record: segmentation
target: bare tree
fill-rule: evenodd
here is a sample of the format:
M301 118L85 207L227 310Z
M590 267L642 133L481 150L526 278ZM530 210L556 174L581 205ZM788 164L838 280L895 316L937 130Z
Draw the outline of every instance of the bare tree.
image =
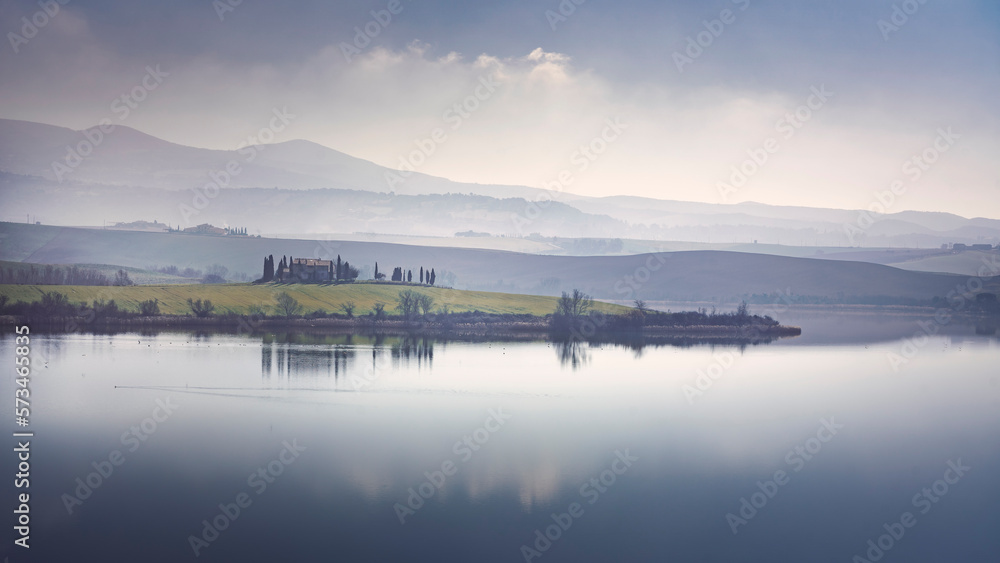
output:
M281 292L276 296L277 308L278 313L283 315L289 319L302 311L302 306L296 299L286 292Z
M348 318L353 318L353 314L356 306L353 301L348 301L341 304L340 307L342 311L346 314Z
M192 312L198 317L207 317L212 314L215 308L211 301L206 299L203 303L202 299L194 300L188 297L187 303Z
M591 309L593 305L593 301L590 296L575 288L571 296L563 292L557 305L555 315L575 318L585 316Z
M135 284L130 278L127 272L122 269L119 269L116 274L113 284L116 286L130 286Z

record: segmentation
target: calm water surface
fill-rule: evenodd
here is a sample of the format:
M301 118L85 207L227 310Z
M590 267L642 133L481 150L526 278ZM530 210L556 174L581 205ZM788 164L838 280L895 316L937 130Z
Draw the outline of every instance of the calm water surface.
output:
M4 542L11 561L740 561L888 561L997 561L1000 554L997 508L1000 497L1000 347L996 337L954 327L908 348L903 340L867 338L885 319L836 321L824 316L798 338L756 346L565 347L545 342L465 342L307 335L245 336L183 333L33 335L31 552ZM0 340L0 358L13 358L13 340L8 333ZM11 531L14 492L8 480L5 510ZM896 323L902 335L918 329L912 318ZM12 377L6 377L0 393L14 397ZM14 456L8 452L2 465L14 474Z

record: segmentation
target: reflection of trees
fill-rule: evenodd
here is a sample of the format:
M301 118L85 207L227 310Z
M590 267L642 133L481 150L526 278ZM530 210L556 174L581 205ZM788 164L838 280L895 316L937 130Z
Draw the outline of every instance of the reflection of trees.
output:
M279 377L297 377L321 375L333 375L335 379L347 371L349 364L353 362L357 351L353 347L343 346L324 346L277 343L263 343L261 350L261 362L262 376L268 378L275 374Z
M556 348L560 363L564 367L568 365L575 370L587 364L590 360L590 356L586 348L590 345L577 340L569 339L553 342Z
M391 357L394 363L401 362L408 365L414 359L419 367L425 362L429 368L433 361L434 345L434 340L425 336L421 337L411 336L406 336L399 339L391 345L390 350Z
M700 346L737 348L742 354L748 346L754 346L771 343L774 338L697 337L668 336L654 337L634 335L618 335L611 337L589 339L585 340L576 338L552 339L562 366L571 366L574 370L586 365L590 358L588 348L599 346L622 348L633 351L637 358L641 356L644 349L648 347L666 347L691 348Z

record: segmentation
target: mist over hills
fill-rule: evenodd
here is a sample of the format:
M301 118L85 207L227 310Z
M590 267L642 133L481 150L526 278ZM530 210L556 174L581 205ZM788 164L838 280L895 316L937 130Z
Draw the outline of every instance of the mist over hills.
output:
M87 225L155 219L181 228L203 223L244 226L254 233L339 233L370 232L411 235L449 236L467 230L505 236L613 237L651 240L820 246L913 247L936 248L948 243L1000 243L1000 220L980 218L968 219L947 213L906 211L888 214L848 236L847 226L863 222L861 211L779 206L749 203L731 205L663 200L635 196L589 197L522 186L502 186L461 183L414 172L401 182L387 180L387 175L399 179L398 172L308 141L297 140L265 145L249 145L230 151L202 149L175 144L120 125L107 133L96 127L82 131L23 121L0 119L0 199L3 220L17 221L28 215L46 224ZM73 154L89 154L76 160Z
M376 261L384 272L398 265L405 269L436 268L439 278L458 288L550 295L577 288L603 299L632 299L729 302L748 296L793 295L800 299L833 302L876 302L883 298L929 301L934 297L942 297L967 280L967 276L907 271L877 264L719 251L694 251L618 256L549 256L490 250L416 246L370 242L326 240L288 240L241 237L217 237L172 233L153 233L70 228L0 223L0 260L63 264L81 263L114 264L139 268L167 265L202 268L218 263L233 271L259 276L264 255L331 258L340 255L369 274ZM985 282L988 287L996 286L998 277Z

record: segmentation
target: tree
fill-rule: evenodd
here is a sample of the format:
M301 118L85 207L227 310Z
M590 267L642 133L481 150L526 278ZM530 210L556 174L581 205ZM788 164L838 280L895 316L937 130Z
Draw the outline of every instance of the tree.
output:
M340 307L342 311L346 314L348 318L353 318L353 313L356 307L354 301L348 301L341 304Z
M392 274L391 281L402 281L403 277L402 267L395 267Z
M408 270L407 275L407 282L412 282L412 270Z
M336 268L335 276L335 280L338 281L343 277L341 257L342 256L338 255L336 261L335 270Z
M342 278L347 281L354 281L360 275L360 271L356 268L345 261L342 268Z
M207 276L216 276L224 281L228 277L229 273L228 268L220 264L216 263L217 264L213 264L206 269Z
M436 274L433 268L431 270L429 282L430 285L434 285L436 278Z
M737 309L736 316L741 319L746 319L749 315L749 306L746 300L742 300Z
M434 303L434 299L430 295L422 294L417 296L417 305L422 315L426 315L430 313L433 307Z
M644 313L649 310L645 301L640 299L634 299L634 307L640 311Z
M593 305L592 299L586 294L575 288L571 296L564 291L557 303L556 309L550 321L550 325L553 330L562 333L572 332L581 326Z
M198 317L202 318L210 316L213 312L215 308L211 301L207 299L203 301L201 299L195 300L188 298L187 303L192 312Z
M158 303L158 299L149 300L143 301L139 303L139 314L142 316L154 316L160 314Z
M379 280L380 279L380 275L378 270L378 266L377 262L375 262L374 277L375 280Z
M419 280L422 285L424 282L424 271L422 266L420 267L419 276Z
M373 310L374 316L377 320L384 318L385 316L384 310L385 304L380 302L376 302L373 306Z
M119 269L116 274L113 284L116 286L131 286L135 284L130 278L127 272L122 269Z
M419 309L418 298L419 296L411 290L407 289L408 290L400 291L397 297L397 303L396 308L405 319L410 319L415 316Z
M287 292L281 292L276 298L278 313L283 315L288 319L300 313L302 309L301 304Z
M575 288L570 296L564 291L557 304L556 315L572 318L578 318L586 315L592 307L593 301L590 296Z
M74 314L74 309L72 305L69 301L66 295L56 292L46 292L41 294L41 299L39 303L40 312L44 315L49 316L68 316Z

